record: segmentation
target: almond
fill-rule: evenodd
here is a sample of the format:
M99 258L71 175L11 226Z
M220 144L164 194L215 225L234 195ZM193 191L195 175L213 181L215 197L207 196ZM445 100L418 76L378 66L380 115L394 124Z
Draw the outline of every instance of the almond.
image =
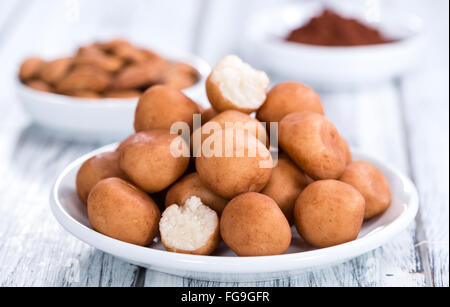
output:
M153 61L143 64L136 64L128 66L124 70L119 73L113 82L112 87L114 89L133 89L138 88L147 87L160 81L165 65L165 61Z
M132 44L125 40L121 39L114 39L104 43L96 43L95 45L101 49L102 50L108 53L116 53L117 48L119 48L123 46L132 46Z
M41 70L45 63L45 61L39 58L35 57L31 57L24 61L20 68L19 75L20 80L24 82L33 78L34 78L38 77Z
M52 92L52 89L48 84L41 80L32 80L28 82L27 81L26 85L31 88L39 91L46 92Z
M198 82L199 77L198 76L198 71L189 65L184 63L172 63L169 67L164 74L162 79L162 83L171 87L181 90L189 87Z
M57 91L60 93L66 93L70 94L79 91L88 91L101 92L107 89L109 85L111 80L110 76L105 72L101 70L94 67L88 66L80 66L75 69L70 73L62 80L57 84Z
M77 91L72 93L69 95L75 97L79 98L92 99L98 99L102 97L97 93L92 91Z
M69 71L73 63L73 58L69 57L57 59L47 63L43 67L40 75L42 79L49 84L55 84L65 77Z
M141 50L130 45L120 45L115 48L114 53L117 56L129 63L137 64L141 64L146 62L150 59L149 58L147 54Z
M190 75L184 74L168 74L163 77L162 85L163 84L164 84L173 88L180 90L190 87L198 81L196 78Z
M88 65L96 67L105 71L106 72L113 73L118 71L122 68L123 64L122 59L116 56L112 55L107 55L100 52L99 53L91 52L86 53L79 55L75 57L74 62L77 65Z

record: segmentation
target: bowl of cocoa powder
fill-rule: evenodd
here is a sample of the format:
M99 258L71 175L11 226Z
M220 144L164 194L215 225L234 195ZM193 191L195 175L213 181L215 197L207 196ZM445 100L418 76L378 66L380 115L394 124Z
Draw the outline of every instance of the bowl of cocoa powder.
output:
M245 37L244 51L249 59L273 74L305 82L322 89L348 89L387 81L411 71L416 67L424 46L423 27L422 21L419 17L402 12L381 10L376 14L364 8L327 7L317 4L288 5L273 8L255 13L249 20Z

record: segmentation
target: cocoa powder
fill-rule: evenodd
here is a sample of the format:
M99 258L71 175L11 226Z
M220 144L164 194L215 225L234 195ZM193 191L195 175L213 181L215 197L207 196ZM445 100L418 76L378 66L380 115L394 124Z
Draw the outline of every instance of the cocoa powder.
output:
M370 26L356 19L350 18L346 18L329 9L324 9L321 14L313 18L306 24L297 29L293 30L286 39L288 41L306 44L324 46L356 46L382 44L394 41L386 37L377 29Z

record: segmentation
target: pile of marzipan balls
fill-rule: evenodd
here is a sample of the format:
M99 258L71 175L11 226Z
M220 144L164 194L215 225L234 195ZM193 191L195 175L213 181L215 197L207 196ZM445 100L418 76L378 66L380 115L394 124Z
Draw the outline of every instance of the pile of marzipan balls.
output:
M140 99L135 114L135 134L122 142L115 152L103 153L88 160L81 166L76 179L77 193L87 206L89 219L93 229L107 236L133 244L148 246L158 237L168 251L201 255L209 255L215 250L221 240L239 256L261 256L284 254L291 243L293 223L301 237L313 247L324 248L356 240L364 221L381 214L391 205L391 192L387 179L373 164L362 161L353 161L348 145L331 122L324 115L321 99L313 89L296 82L286 82L276 85L268 93L269 79L265 73L254 69L236 56L230 55L221 60L207 79L206 90L212 108L205 110L178 90L164 85L157 85L147 90ZM236 154L219 157L215 155L177 156L171 155L171 145L183 151L196 151L186 138L169 132L173 122L184 122L192 126L194 114L202 115L202 127L193 132L190 138L195 138L199 129L206 130L198 136L203 146L216 141ZM279 122L278 136L281 152L277 164L270 154L267 143L269 134L261 123ZM234 139L221 138L228 133L233 133ZM247 125L230 126L226 123L243 123ZM213 124L220 129L205 129ZM257 154L249 155L255 147ZM264 163L274 167L261 167ZM256 111L256 118L249 116Z
M196 84L199 80L199 74L197 70L185 63L169 61L152 51L137 47L125 40L118 39L105 42L99 42L80 47L74 56L56 59L48 62L38 57L31 57L23 62L19 71L19 78L22 83L35 90L89 99L106 98L129 98L138 97L148 88L157 84L163 84L180 90Z

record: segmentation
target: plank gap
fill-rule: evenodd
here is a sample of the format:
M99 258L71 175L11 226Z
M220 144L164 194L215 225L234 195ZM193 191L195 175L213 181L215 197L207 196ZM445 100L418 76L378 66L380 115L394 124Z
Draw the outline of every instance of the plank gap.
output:
M134 280L131 286L133 287L137 287L139 288L144 287L145 283L146 273L146 269L142 267L138 267L136 271Z

